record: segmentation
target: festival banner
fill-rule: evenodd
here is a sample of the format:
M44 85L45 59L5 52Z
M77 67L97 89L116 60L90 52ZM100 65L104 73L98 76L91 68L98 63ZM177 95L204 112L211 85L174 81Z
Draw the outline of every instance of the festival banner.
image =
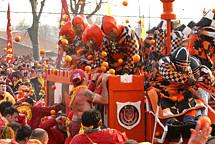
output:
M14 52L12 38L12 29L11 25L10 10L10 5L8 2L7 20L7 49L6 60L8 64L13 63L14 59Z
M61 29L61 28L66 22L71 21L70 13L69 13L67 1L65 0L61 0L62 6L60 21L59 29ZM56 64L58 68L59 64L60 65L62 59L63 53L64 52L61 47L58 46L58 55ZM59 39L61 39L60 36Z

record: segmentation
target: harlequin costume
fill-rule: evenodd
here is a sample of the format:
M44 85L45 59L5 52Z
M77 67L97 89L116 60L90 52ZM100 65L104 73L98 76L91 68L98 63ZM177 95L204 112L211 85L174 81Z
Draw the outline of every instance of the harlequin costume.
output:
M85 55L88 51L86 45L83 43L82 38L82 32L81 35L77 35L77 33L73 41L70 45L70 48L73 49L74 53L72 53L80 57L81 56L85 56ZM88 27L88 23L85 17L81 15L78 15L74 17L72 21L73 28L74 28L79 25L81 25L83 27L83 31Z
M158 103L160 107L159 116L160 118L165 119L167 123L174 124L180 124L180 122L176 119L180 116L184 117L183 118L183 122L187 123L192 122L190 123L195 123L196 110L204 107L203 103L195 97L195 95L191 93L188 89L190 87L188 84L189 79L193 77L191 69L189 65L189 54L187 50L187 49L182 47L177 49L172 53L170 57L167 56L160 59L158 63L159 65L159 77L160 75L158 82L154 84L155 89L150 89L152 90L148 93L150 97L156 95L159 97L157 100L154 98L150 98L152 103L155 103L151 100L154 99ZM180 70L176 68L180 66L183 70L181 72ZM156 106L153 106L153 109L156 110Z
M190 58L191 62L191 66L193 73L196 77L198 85L193 86L193 87L198 93L202 100L206 102L207 104L210 99L211 93L210 88L213 87L215 80L214 76L212 72L207 66L203 65L201 65L201 63L198 58L197 58L193 56L191 57ZM202 115L206 116L208 113L208 108L204 108L206 109L201 109L197 111L197 118ZM205 86L207 87L202 87Z
M214 39L215 37L214 35L215 31L215 24L213 23L215 15L212 11L211 9L196 25L196 27L193 31L193 33L190 37L190 41L189 48L190 54L195 56L199 58L202 64L205 65L211 69L213 69L215 61L215 55L214 57L215 49Z
M140 42L134 30L127 26L118 25L114 17L110 16L105 16L103 17L102 28L103 32L107 35L108 34L114 29L117 31L117 39L116 41L112 41L105 36L103 40L102 47L102 51L105 51L108 55L102 59L102 62L107 62L109 63L109 67L115 69L117 75L118 74L125 74L125 73L129 74L133 74L134 72L135 66L132 58L135 54L139 54L140 52ZM120 59L124 60L123 61L122 63L118 63L119 58Z
M102 58L100 54L102 51L102 42L104 37L103 33L101 29L97 24L93 24L93 25L87 28L86 29L83 34L82 37L82 39L85 44L89 43L94 46L93 47L92 51L93 57L91 63L91 67L95 68L101 65L100 60L101 62L101 58Z

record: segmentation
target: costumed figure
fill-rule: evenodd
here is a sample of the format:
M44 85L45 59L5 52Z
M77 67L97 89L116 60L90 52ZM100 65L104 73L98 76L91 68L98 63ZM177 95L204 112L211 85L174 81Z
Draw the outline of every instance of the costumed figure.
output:
M81 119L82 113L93 108L93 104L108 104L108 93L106 89L104 87L103 89L104 95L102 96L98 94L94 93L88 89L87 83L87 81L88 83L86 74L83 70L79 69L77 69L73 71L71 75L71 81L74 86L74 87L71 93L70 91L71 98L70 96L70 106L73 112L73 116L71 126L71 135L72 137L76 135L79 131L81 126Z
M159 115L158 115L160 119L165 119L167 124L177 125L181 125L182 123L178 118L182 117L183 123L186 124L195 124L195 120L196 114L197 109L204 108L203 103L198 99L195 96L189 89L190 86L194 85L195 79L193 76L192 71L190 67L190 63L189 54L186 48L182 47L174 50L171 54L171 56L167 56L160 59L158 63L159 65L159 76L158 81L154 85L154 89L148 92L149 97L152 97L153 90L154 90L154 94L158 96L159 100L154 99L160 107ZM157 107L152 106L154 111ZM151 103L154 103L151 99Z
M193 29L193 33L194 34L190 35L189 50L190 54L195 56L200 59L201 63L204 65L205 65L212 70L214 69L215 57L214 52L215 54L215 46L214 42L215 34L215 26L213 22L214 20L215 14L214 14L211 9L196 25L197 26Z
M97 24L93 24L93 25L87 28L84 32L82 36L82 39L84 43L88 46L90 53L92 53L92 58L89 57L88 59L90 62L91 67L94 68L95 68L101 65L100 62L101 58L101 54L100 54L102 51L102 42L104 37L103 33L101 29Z
M109 68L111 68L115 69L117 75L118 74L134 74L135 70L135 64L132 59L134 55L139 55L141 50L140 45L142 44L141 43L137 35L134 30L133 31L130 27L117 24L117 22L114 17L110 16L104 16L103 19L101 28L103 31L105 35L102 45L102 51L106 52L107 54L106 56L102 58L102 62L108 62L109 66Z
M214 84L215 80L214 76L212 72L207 66L203 65L201 65L201 63L199 59L193 56L190 57L191 63L190 65L194 76L199 84L200 85L194 85L194 89L198 91L199 96L201 96L202 100L203 100L207 103L211 98L211 94L209 93L210 89L209 89L206 91L205 89L208 87L212 87ZM203 115L203 116L207 116L208 114L208 108L204 108L206 109L199 109L197 112L197 118L198 118Z

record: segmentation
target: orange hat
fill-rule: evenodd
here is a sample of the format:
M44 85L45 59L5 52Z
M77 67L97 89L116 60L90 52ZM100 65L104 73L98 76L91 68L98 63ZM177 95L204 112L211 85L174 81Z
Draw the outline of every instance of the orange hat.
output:
M72 25L70 21L68 22L61 28L60 33L61 36L64 35L70 36L69 37L71 40L74 39L75 35L73 28L72 30Z
M104 16L103 18L102 25L103 26L101 26L104 33L107 34L113 29L116 29L117 30L117 34L118 36L121 30L122 26L117 24L117 22L115 18L111 16Z
M100 46L102 42L104 36L101 29L100 28L97 24L93 24L93 25L85 30L82 36L82 40L85 42L90 41L88 40L92 40L96 42L97 46Z
M74 17L72 21L72 23L74 27L78 24L82 24L84 27L85 30L88 26L88 23L86 19L83 15L78 15Z

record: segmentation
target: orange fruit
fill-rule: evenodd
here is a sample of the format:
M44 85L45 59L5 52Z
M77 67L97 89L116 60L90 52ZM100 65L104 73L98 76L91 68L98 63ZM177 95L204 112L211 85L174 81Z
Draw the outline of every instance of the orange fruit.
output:
M56 111L55 110L51 110L50 113L52 115L56 115Z
M106 71L106 67L105 66L101 66L100 69L103 73L104 72Z
M107 68L109 66L108 62L103 62L102 65L103 66Z
M215 9L212 9L212 11L215 15Z
M15 39L16 42L20 42L21 40L21 36L16 36Z
M124 21L127 23L129 23L129 20L127 19Z
M178 100L177 96L173 96L169 97L170 100L174 102Z
M87 58L89 60L90 60L94 57L92 55L88 55Z
M121 64L123 63L123 59L121 57L119 60L118 58L118 63Z
M115 75L113 74L115 74L115 70L113 69L109 69L109 74Z
M150 40L149 44L150 43L152 45L156 44L155 43L155 40Z
M65 62L67 62L68 63L72 61L72 57L68 55L66 55L65 60L64 58Z
M63 46L69 45L68 44L68 40L64 38L60 40L62 41L61 42Z
M48 69L48 65L44 65L44 69L47 70Z
M128 2L127 1L123 1L122 4L124 6L128 6Z
M37 62L36 67L40 68L38 67L41 67L41 65L42 64L38 63Z
M160 137L161 135L161 134L158 130L155 134L156 137Z
M137 54L136 53L133 57L133 62L139 62L140 60L140 56Z
M108 54L104 51L102 51L102 57L106 57L107 55Z
M211 121L209 117L207 116L201 116L198 122L199 122L200 126L200 129L202 129L206 127L211 125Z
M40 55L44 55L45 54L45 50L43 49L40 50Z
M85 70L86 72L90 72L91 70L91 66L85 66Z

